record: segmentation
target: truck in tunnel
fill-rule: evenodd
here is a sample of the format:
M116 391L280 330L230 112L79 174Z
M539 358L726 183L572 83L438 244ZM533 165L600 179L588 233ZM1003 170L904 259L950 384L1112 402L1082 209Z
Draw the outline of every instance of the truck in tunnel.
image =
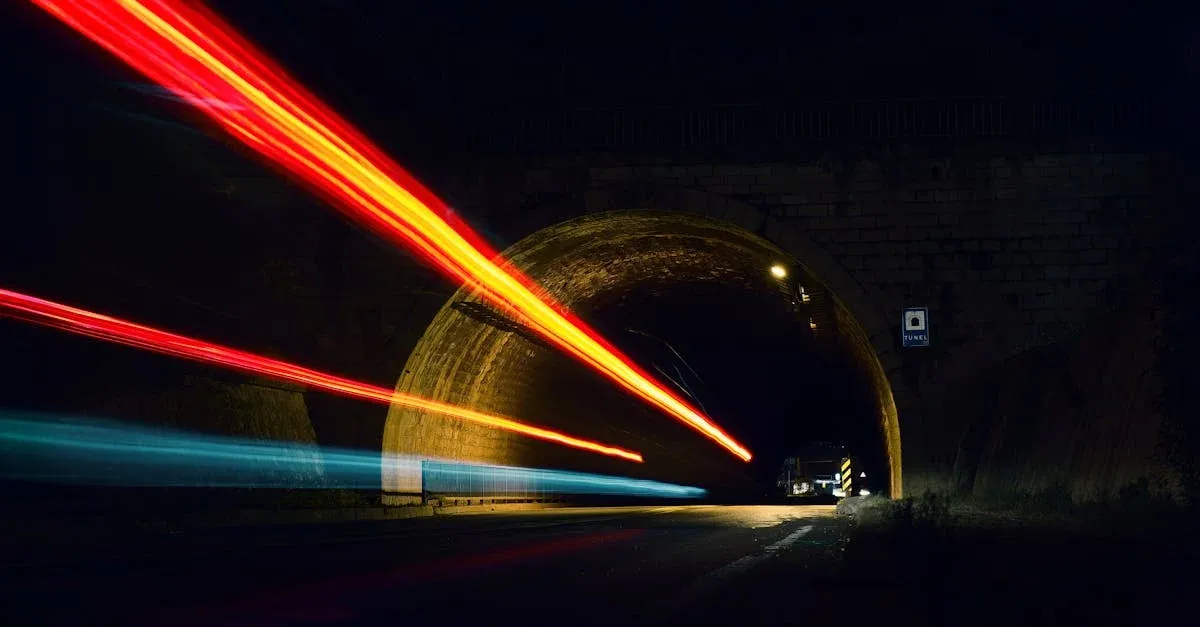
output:
M866 477L858 460L849 454L844 446L826 442L818 442L804 447L795 455L784 460L777 482L777 487L785 498L829 499L871 494L865 484Z

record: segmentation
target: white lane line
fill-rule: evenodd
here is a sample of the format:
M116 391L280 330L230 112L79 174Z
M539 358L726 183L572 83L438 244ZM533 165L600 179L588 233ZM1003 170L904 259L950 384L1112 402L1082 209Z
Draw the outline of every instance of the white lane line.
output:
M712 595L725 586L727 580L744 573L757 565L773 558L813 530L815 525L804 525L773 544L766 546L762 551L749 554L735 560L700 577L693 586L685 588L676 595L661 602L650 612L648 622L638 624L655 625L669 621L685 608L694 606L702 600Z
M787 548L813 529L813 525L806 525L797 530L775 543L766 547L767 553L773 553Z
M716 582L747 570L761 562L770 558L780 551L786 549L802 537L812 531L814 525L805 525L776 542L766 547L764 552L744 556L711 572L703 578L703 586L711 585Z

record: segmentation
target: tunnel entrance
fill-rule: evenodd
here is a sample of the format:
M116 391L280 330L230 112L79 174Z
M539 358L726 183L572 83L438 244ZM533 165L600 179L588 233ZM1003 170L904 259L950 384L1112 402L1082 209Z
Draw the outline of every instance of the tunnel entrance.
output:
M384 436L384 452L509 465L560 468L634 476L700 486L727 498L752 499L770 496L782 460L812 442L837 440L855 451L866 471L884 479L874 485L900 495L899 428L890 388L864 330L836 296L793 255L736 225L706 217L657 211L623 211L589 215L543 229L512 246L504 255L663 383L694 403L756 454L750 465L734 458L699 434L650 408L579 363L555 351L463 289L440 310L411 355L396 387L401 390L508 416L643 452L644 465L573 452L550 444L396 407L390 409ZM416 489L411 468L391 464L384 469L385 498L409 499Z

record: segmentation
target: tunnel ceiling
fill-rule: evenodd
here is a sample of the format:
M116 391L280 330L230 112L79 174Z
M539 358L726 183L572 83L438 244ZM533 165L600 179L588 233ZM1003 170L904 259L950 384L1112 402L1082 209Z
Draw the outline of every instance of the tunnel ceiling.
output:
M866 456L882 457L873 382L845 346L845 316L821 284L785 252L735 225L695 215L633 210L590 215L541 230L508 249L504 256L663 382L693 396L717 422L763 457L747 467L695 432L654 411L556 350L462 289L442 308L409 358L397 389L496 413L644 452L646 464L633 465L403 408L391 408L384 437L384 451L524 466L572 468L734 488L760 484L792 447L803 446L806 438L872 440ZM790 275L783 282L770 275L774 263L787 267ZM808 303L793 302L797 282L812 296ZM403 487L385 471L384 490L403 491Z

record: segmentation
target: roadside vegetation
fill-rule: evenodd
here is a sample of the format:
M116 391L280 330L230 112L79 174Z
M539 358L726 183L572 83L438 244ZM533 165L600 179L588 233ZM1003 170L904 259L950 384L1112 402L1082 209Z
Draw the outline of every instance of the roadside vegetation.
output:
M853 610L851 624L885 621L895 624L932 625L1158 625L1181 612L1197 581L1193 564L1200 562L1200 548L1181 507L1153 502L1136 485L1125 492L1124 505L1067 505L1051 495L974 505L933 494L893 501L880 499L855 517L837 587ZM1139 518L1124 516L1105 519L1105 513L1137 510ZM1146 575L1172 572L1182 574L1171 579Z

